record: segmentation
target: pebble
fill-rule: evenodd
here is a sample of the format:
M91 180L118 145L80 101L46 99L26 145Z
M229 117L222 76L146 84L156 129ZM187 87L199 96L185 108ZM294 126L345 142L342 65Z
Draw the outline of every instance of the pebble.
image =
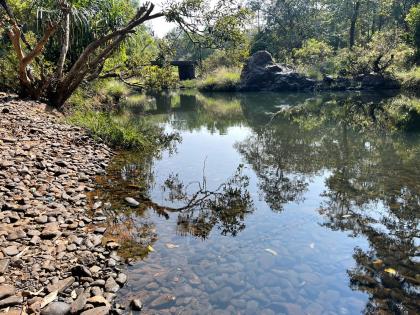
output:
M40 297L51 296L53 302L42 309L42 314L64 314L70 312L74 314L108 314L116 291L127 281L121 273L122 260L116 257L114 251L119 248L119 243L111 242L106 248L102 239L107 230L104 226L89 227L94 222L104 222L108 220L104 210L112 208L111 204L105 204L97 197L92 206L89 202L88 192L93 191L95 187L96 175L102 174L112 155L111 150L104 145L93 140L80 128L64 124L62 114L48 110L44 104L18 100L0 91L0 106L3 106L0 117L0 177L0 240L1 244L0 259L0 312L10 306L21 306L29 288L30 292L38 292ZM90 293L93 285L102 295L105 285L109 293L105 296L88 301L83 287ZM40 313L42 297L27 304L33 312ZM111 266L107 265L110 258L115 263ZM90 218L92 209L96 215Z
M17 256L15 255L19 254L19 250L18 250L17 246L13 245L2 249L3 253L8 256Z
M52 302L43 309L42 308L41 315L64 315L69 313L71 309L70 305L66 303L62 302Z
M105 287L105 291L107 292L116 293L119 289L120 288L116 281L111 277L110 277L106 280Z
M127 203L129 205L133 207L137 207L141 204L138 201L131 197L126 197L125 200Z

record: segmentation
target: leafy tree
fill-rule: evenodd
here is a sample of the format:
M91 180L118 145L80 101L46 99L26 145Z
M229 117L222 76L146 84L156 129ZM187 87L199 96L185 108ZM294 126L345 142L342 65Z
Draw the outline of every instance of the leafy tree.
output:
M417 62L420 62L420 4L416 4L418 5L412 7L408 14L406 18L406 21L409 26L410 34L410 38L416 49L416 56Z
M198 0L170 1L162 11L156 13L154 3L146 2L138 7L134 2L127 0L104 1L68 0L53 1L45 0L36 1L30 6L27 1L10 1L2 0L0 3L3 9L1 13L0 27L6 31L18 61L18 73L20 85L20 94L34 99L45 98L54 106L61 107L85 79L92 80L101 75L108 59L113 56L136 30L147 21L165 16L168 21L176 22L182 29L201 41L215 47L219 47L230 41L234 42L240 39L243 23L248 11L238 6L234 0L219 2L216 7L210 7L206 1ZM82 36L81 40L71 32L72 25L78 29L77 21L86 26L86 36ZM40 27L29 22L22 25L22 21L37 21ZM32 44L28 39L30 34L34 34ZM71 45L75 43L74 50Z

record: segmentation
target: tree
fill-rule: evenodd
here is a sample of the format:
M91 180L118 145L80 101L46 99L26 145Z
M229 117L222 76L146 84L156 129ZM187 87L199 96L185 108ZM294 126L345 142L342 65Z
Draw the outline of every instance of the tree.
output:
M412 7L409 12L406 18L406 21L409 27L410 34L410 38L416 50L416 62L419 63L420 61L420 4L416 4L418 5Z
M239 6L234 0L226 1L221 1L214 7L210 7L204 0L185 0L180 2L172 1L161 11L155 13L155 5L149 1L136 8L130 0L105 1L67 0L54 1L42 0L34 2L37 8L36 15L45 7L44 12L54 12L56 15L47 15L46 19L42 20L42 33L38 35L38 39L32 44L26 39L27 29L14 15L13 8L6 0L0 2L3 9L0 27L6 30L16 56L18 60L18 73L20 85L20 95L34 99L45 98L52 106L61 107L85 79L92 80L100 76L107 60L115 54L124 42L135 33L139 26L150 20L165 17L169 21L177 23L185 31L216 47L222 45L228 41L238 40L247 11ZM70 31L72 11L77 10L94 12L85 19L93 24L101 26L80 41L75 49L70 49L70 44L75 41ZM97 15L101 16L104 12L108 15L106 20L96 20ZM26 17L34 17L35 13L28 9ZM46 58L49 54L59 58Z

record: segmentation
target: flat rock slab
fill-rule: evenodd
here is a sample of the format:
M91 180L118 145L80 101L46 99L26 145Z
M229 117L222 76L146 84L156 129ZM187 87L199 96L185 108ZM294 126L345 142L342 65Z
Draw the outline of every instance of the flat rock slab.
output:
M13 245L2 249L3 253L8 256L17 256L15 255L19 254L19 250L18 250L17 246Z
M4 259L0 260L0 275L3 275L6 271L9 265L10 260L8 259Z
M58 281L57 283L48 285L47 288L48 292L53 292L55 291L62 292L69 287L74 283L75 279L74 277L68 277L68 278Z
M4 299L0 300L0 308L10 307L12 306L21 305L23 302L23 297L19 296L11 296Z
M0 300L15 294L15 287L11 285L1 285L0 288Z
M66 303L62 302L53 302L47 306L41 311L41 315L64 315L69 313L70 311L70 305Z
M110 309L109 307L105 306L101 307L99 307L88 310L81 313L81 315L107 315L109 313Z

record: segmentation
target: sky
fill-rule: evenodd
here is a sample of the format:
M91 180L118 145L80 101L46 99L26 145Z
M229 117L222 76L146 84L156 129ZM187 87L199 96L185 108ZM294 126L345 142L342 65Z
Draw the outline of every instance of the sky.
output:
M155 36L156 36L160 38L164 37L169 31L176 27L176 24L166 22L165 18L163 17L150 21L149 24L153 29ZM158 10L162 8L161 4L167 2L167 0L152 0L151 2L155 4L156 5L155 12L160 11ZM213 4L217 2L217 0L209 0L210 3Z

